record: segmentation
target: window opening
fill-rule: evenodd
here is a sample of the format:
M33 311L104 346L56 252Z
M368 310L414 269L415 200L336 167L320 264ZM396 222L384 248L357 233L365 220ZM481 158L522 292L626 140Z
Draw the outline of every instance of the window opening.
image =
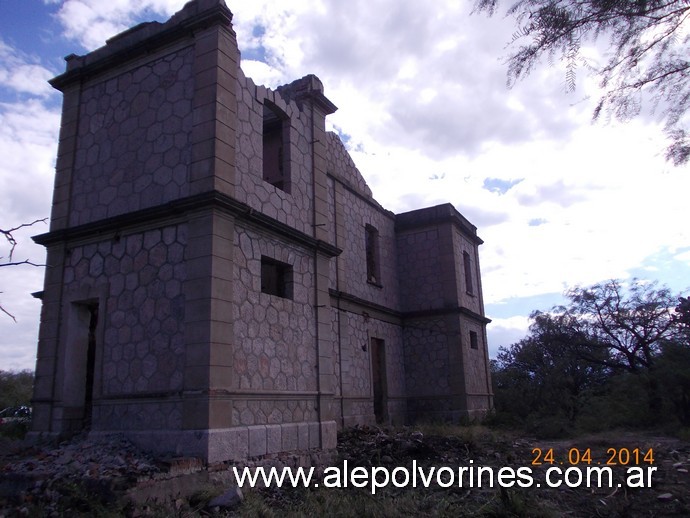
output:
M287 116L273 104L266 100L263 106L263 180L277 188L290 193L289 170L289 162L287 154L289 147L288 133L289 123Z
M276 260L262 255L261 262L261 291L267 294L289 299L293 299L293 282L292 267L288 264Z
M475 331L471 331L469 332L470 336L470 347L473 349L478 349L478 336L476 332Z
M366 224L365 227L365 241L366 255L367 277L367 281L380 286L380 266L379 243L379 237L378 230L371 225Z
M467 293L472 294L474 293L473 289L472 274L472 270L470 256L468 252L463 252L463 256L464 270L466 289Z

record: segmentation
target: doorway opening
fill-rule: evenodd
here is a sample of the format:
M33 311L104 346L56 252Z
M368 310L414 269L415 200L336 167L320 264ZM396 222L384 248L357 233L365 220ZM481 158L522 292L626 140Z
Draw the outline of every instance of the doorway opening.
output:
M66 421L65 430L75 432L92 429L94 400L98 397L96 387L98 382L96 368L100 336L99 313L99 303L93 300L73 302L70 306L67 324L67 349L65 354L63 391L62 395L63 403L63 417Z
M97 303L93 303L86 306L88 313L89 320L88 329L88 339L86 355L86 366L84 396L84 409L83 430L90 430L91 428L93 413L93 402L94 380L96 349L97 335L98 317L99 307Z
M387 387L386 372L385 349L385 344L384 340L376 338L371 338L372 370L373 395L374 401L374 412L377 423L383 423L387 421Z

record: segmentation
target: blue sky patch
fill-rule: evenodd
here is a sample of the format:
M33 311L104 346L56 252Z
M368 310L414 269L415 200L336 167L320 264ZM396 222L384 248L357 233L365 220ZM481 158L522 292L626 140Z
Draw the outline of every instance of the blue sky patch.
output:
M678 290L685 296L690 295L690 259L683 260L676 257L680 255L690 256L690 247L684 247L672 253L667 248L652 255L644 259L639 267L629 270L630 276L642 279L653 279L659 281L659 287L664 285L671 287L672 291Z
M488 318L507 318L519 315L528 316L531 312L536 310L543 311L548 311L555 305L568 303L562 293L545 293L532 296L511 298L511 299L498 303L490 303L485 305L485 311Z
M483 188L489 191L501 194L505 194L509 190L516 185L522 182L524 179L522 178L514 180L506 180L495 178L486 178L483 183Z

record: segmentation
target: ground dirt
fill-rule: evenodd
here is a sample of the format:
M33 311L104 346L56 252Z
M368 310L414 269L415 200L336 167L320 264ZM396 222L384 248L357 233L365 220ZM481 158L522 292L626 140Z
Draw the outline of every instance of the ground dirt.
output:
M620 431L555 440L541 440L516 433L475 426L426 426L402 428L358 427L342 431L333 465L342 471L346 460L349 473L358 468L386 467L391 474L395 468L421 469L428 475L431 468L452 468L456 480L448 487L442 487L449 479L448 469L427 488L417 477L417 487L395 487L392 483L372 494L370 479L364 487L341 487L324 488L325 476L335 473L323 465L319 471L319 487L243 489L244 501L229 508L208 504L228 488L215 483L186 494L171 494L146 503L132 501L128 496L138 484L155 485L164 474L166 465L134 449L118 438L111 445L95 444L83 438L51 448L28 448L17 443L0 444L0 516L315 516L319 515L342 516L602 516L615 517L690 516L690 443L652 432ZM586 481L578 487L547 487L545 475L547 468L579 468L584 477L588 467L605 467L614 460L612 487L585 487ZM504 470L503 487L498 487L499 468L530 469L534 482L528 489L519 485L527 479L510 477L511 470ZM637 465L643 469L645 485L651 472L651 487L630 487L638 480L626 480L626 470ZM476 473L479 468L493 468L494 484L490 487L486 469L480 486ZM474 468L474 480L469 480L469 470L464 470L462 486L459 482L459 467ZM570 470L569 481L577 482L578 472ZM404 482L403 471L397 471L397 482ZM560 477L554 474L550 480L557 482Z

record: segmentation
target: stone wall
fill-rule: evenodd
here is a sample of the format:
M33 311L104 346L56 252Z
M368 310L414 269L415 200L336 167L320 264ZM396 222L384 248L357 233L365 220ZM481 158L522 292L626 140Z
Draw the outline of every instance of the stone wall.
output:
M377 205L379 204L373 198L372 192L365 180L357 168L338 135L333 132L327 132L327 169L329 173L343 184L361 196L368 199Z
M238 69L236 168L243 173L239 177L235 192L236 199L264 214L307 234L313 235L313 218L311 146L311 121L306 112L300 111L294 102L286 103L278 92L256 85ZM285 151L290 173L290 188L287 192L263 180L263 157L262 153L263 117L264 104L268 100L289 117L289 149Z
M479 260L477 246L466 236L461 233L457 228L453 228L452 237L453 254L456 259L454 264L455 268L455 273L456 285L455 289L459 296L459 305L468 309L477 314L482 314L483 310L483 302L481 299L481 281L479 273ZM463 258L464 253L469 255L471 267L471 279L472 287L471 294L466 283Z
M90 81L83 88L81 95L75 160L72 180L70 226L78 225L162 204L189 195L188 173L191 157L192 103L194 92L194 77L192 73L194 62L193 47L187 46L147 63L135 65L126 70Z
M336 260L339 271L337 289L364 300L396 310L399 308L399 292L395 229L395 221L393 215L377 207L364 198L354 193L336 181L334 185L336 206L341 207L342 213L337 213L337 225L342 227L339 231L347 238L343 245L343 252ZM367 262L365 240L365 225L372 225L378 232L378 248L380 277L375 284L367 281Z
M404 334L405 379L408 398L407 407L410 419L424 419L431 420L452 418L454 407L452 399L453 395L451 379L457 367L451 360L451 349L454 345L449 339L449 330L445 318L414 319L406 323Z
M66 346L88 330L78 328L71 313L78 311L80 305L97 302L99 306L98 323L102 338L96 363L102 366L95 377L93 428L116 430L139 429L180 429L179 398L164 402L146 401L146 395L153 399L182 391L185 360L184 325L185 297L182 288L187 275L184 259L187 236L186 225L178 224L70 247L64 272L63 338ZM83 382L85 368L74 365L63 374L67 378L77 375Z
M406 369L406 387L409 394L415 396L439 396L447 394L449 390L449 353L448 332L443 318L409 320L404 331L404 352L406 365L415 367Z
M444 295L448 285L448 280L441 272L439 265L439 258L442 254L438 226L429 228L413 230L397 236L397 243L400 284L400 293L401 309L405 311L413 311L422 309L443 308L445 300Z
M491 403L489 395L491 391L491 384L488 369L488 354L485 331L484 327L472 319L462 318L461 323L463 361L465 376L465 388L467 396L467 409L470 416L479 416L485 414ZM470 332L476 333L478 344L477 350L470 347Z
M245 425L318 420L315 410L315 395L317 390L315 321L313 305L314 257L299 247L287 244L278 238L248 227L237 226L234 241L235 248L234 289L234 314L233 363L236 376L230 388L252 395L252 401L243 401L239 396L234 403L233 423ZM293 299L288 299L261 292L261 256L266 256L293 266Z

